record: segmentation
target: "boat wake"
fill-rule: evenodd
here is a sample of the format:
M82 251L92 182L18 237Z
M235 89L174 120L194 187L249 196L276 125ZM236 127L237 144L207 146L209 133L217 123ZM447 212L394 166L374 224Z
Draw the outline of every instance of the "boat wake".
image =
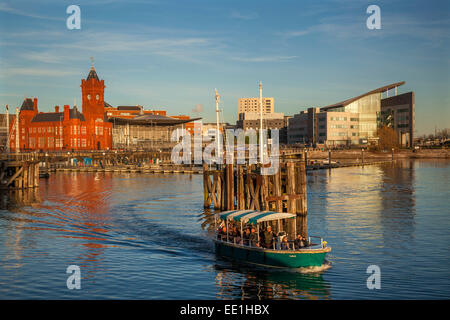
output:
M306 274L311 273L320 273L325 271L331 268L332 266L331 262L325 260L323 265L319 266L303 267L299 268L289 269L289 270L294 272Z

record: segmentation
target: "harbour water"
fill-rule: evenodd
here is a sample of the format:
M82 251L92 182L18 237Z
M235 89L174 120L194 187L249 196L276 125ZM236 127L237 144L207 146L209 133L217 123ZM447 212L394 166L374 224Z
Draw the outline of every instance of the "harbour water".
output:
M203 211L202 175L99 173L55 173L48 179L41 179L39 191L17 195L2 195L0 201L0 299L263 299L450 299L449 233L450 160L406 160L391 164L313 171L308 173L308 227L310 235L321 235L333 249L327 259L332 267L322 272L306 272L258 268L236 264L216 256L208 233L207 212ZM78 265L81 271L81 290L68 290L66 283L68 276L66 270L69 265ZM366 271L371 264L381 268L381 289L368 290L366 283L369 276Z

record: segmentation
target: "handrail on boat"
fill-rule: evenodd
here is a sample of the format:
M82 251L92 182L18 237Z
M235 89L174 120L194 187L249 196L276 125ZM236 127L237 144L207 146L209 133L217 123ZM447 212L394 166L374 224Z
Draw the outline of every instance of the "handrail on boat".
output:
M240 245L245 247L254 248L266 249L267 248L252 245L250 240L241 238L240 241L236 241L236 236L235 238L234 236L232 241L228 241L231 239L225 235L221 234L217 234L217 239L224 242L228 243L232 243L235 245ZM300 250L295 248L295 244L293 240L289 240L288 245L289 249L277 249L274 241L273 246L273 250L284 251L293 251ZM316 236L308 236L310 245L306 247L305 247L299 249L303 249L307 248L312 249L315 245L316 244L312 245L311 244L310 238L316 238L320 239L320 245L321 249L324 249L325 247L326 242L324 242L322 237ZM244 243L247 242L247 244Z

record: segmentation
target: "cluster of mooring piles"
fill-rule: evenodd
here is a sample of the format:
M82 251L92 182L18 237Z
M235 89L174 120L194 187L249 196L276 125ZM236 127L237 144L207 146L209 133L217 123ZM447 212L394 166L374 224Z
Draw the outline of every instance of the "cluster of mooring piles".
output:
M39 186L39 161L27 160L22 160L20 161L16 160L10 161L6 160L4 161L0 161L0 189L6 190L11 189L21 189L34 188Z
M307 211L306 180L305 161L280 162L278 171L272 175L261 175L261 165L239 165L227 164L214 169L209 169L208 165L204 164L203 168L204 182L204 208L210 208L212 204L215 210L249 210L283 212L293 213L297 215L296 230L303 235L307 236Z

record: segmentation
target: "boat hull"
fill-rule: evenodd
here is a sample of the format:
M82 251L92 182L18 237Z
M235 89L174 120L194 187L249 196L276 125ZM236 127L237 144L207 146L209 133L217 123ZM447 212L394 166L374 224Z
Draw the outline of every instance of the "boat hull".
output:
M317 266L322 266L324 262L326 254L332 250L328 247L321 249L305 249L288 251L257 248L254 248L216 240L215 245L216 254L242 262L261 265L284 268L297 268Z

